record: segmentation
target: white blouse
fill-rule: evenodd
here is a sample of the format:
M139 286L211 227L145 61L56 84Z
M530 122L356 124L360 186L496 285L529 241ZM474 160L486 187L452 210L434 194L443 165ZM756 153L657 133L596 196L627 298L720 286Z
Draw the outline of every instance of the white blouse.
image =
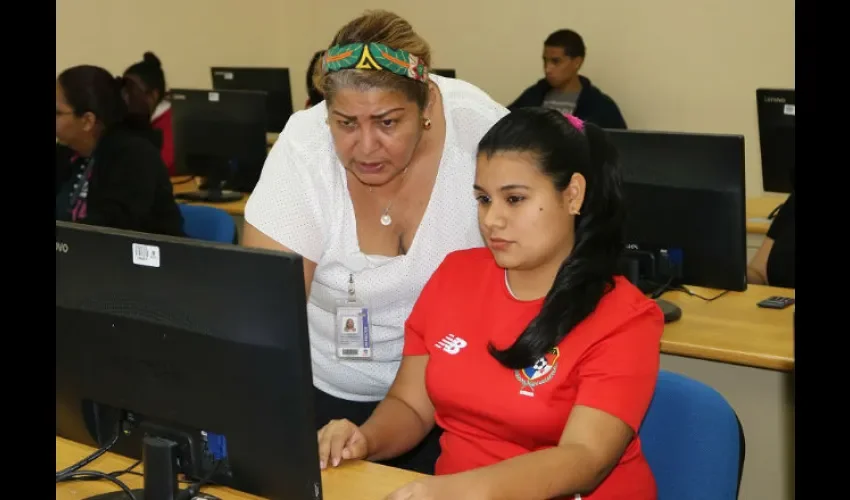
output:
M336 154L329 129L325 102L292 115L267 158L259 181L248 201L245 211L246 221L277 242L317 264L307 308L314 386L335 397L355 401L378 401L383 399L395 377L401 359L405 321L427 280L448 253L456 250L482 246L477 220L477 207L472 193L477 144L489 128L508 111L478 88L464 81L430 75L442 94L446 125L445 145L432 195L414 239L405 255L390 257L365 255L359 248L353 207L348 191L345 171ZM372 360L339 360L335 353L335 301L347 297L349 274L353 274L357 298L367 304L371 318Z

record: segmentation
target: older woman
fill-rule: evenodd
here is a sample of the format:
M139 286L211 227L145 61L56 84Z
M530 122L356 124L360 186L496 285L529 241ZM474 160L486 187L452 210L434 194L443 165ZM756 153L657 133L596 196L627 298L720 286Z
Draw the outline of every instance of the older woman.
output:
M430 47L404 19L386 11L375 11L351 21L338 32L323 59L317 84L326 98L321 104L293 115L268 156L260 181L247 203L243 245L297 253L303 257L314 377L317 429L332 419L345 418L359 425L364 422L387 393L399 367L404 341L403 325L427 280L450 251L483 246L477 223L477 208L472 193L477 142L508 111L470 83L429 74L431 60ZM439 450L434 432L419 446L390 464L431 473ZM344 331L349 318L356 320L356 332Z

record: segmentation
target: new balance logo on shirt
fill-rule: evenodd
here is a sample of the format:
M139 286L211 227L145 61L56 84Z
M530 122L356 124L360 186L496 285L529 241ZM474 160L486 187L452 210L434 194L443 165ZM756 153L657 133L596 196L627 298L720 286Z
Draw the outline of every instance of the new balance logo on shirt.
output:
M435 344L436 347L451 355L455 355L459 353L461 349L466 348L467 343L464 339L457 337L453 334L449 334L440 341Z

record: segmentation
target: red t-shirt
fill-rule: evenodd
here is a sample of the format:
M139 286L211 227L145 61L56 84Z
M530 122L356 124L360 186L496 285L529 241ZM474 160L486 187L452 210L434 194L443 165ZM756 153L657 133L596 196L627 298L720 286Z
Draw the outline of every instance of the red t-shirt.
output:
M490 465L522 454L557 446L574 404L600 409L623 420L637 433L654 391L659 365L663 315L658 306L622 277L617 277L614 289L603 297L595 311L579 325L541 362L517 373L501 365L487 350L488 341L501 349L508 347L540 311L544 299L523 302L513 297L506 285L504 269L498 267L489 250L482 248L450 253L425 286L406 323L404 355L429 355L425 385L436 412L436 423L445 430L441 439L442 453L436 464L436 475L450 474ZM633 500L656 499L656 486L636 433L617 466L592 495L584 497L589 500L629 498Z
M170 176L176 176L176 172L174 162L174 144L172 120L172 110L169 108L151 121L152 128L159 129L162 133L162 139L161 156L168 170Z

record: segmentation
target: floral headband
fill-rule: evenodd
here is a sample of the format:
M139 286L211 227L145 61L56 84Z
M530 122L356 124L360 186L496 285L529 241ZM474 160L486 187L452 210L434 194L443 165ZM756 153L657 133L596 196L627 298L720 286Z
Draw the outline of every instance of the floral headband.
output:
M348 69L383 70L421 82L426 82L428 78L428 69L422 59L403 50L393 49L383 44L371 42L373 43L357 43L342 45L337 45L328 49L322 59L322 73L328 73Z

